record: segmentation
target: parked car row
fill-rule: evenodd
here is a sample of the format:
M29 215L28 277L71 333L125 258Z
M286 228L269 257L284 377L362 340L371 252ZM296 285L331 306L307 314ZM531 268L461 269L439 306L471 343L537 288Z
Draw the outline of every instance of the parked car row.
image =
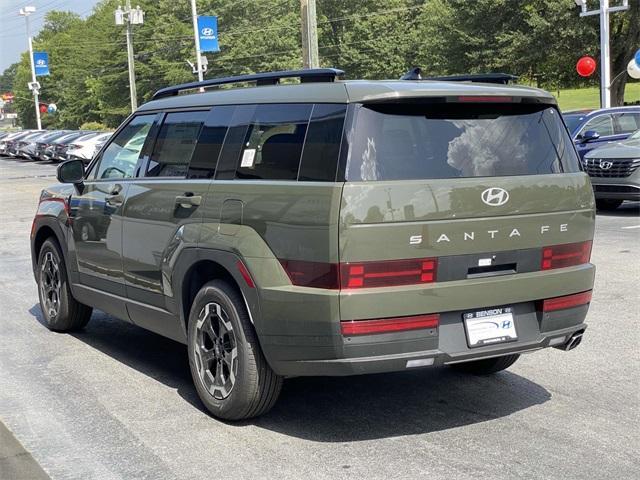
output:
M79 159L87 164L110 137L113 132L104 132L81 130L22 130L22 131L0 134L0 154L13 157L41 161L51 161L58 162L73 159Z
M582 161L584 170L590 175L598 210L613 210L626 201L640 200L640 107L628 106L591 110L580 110L563 112L563 118L575 143L576 149Z

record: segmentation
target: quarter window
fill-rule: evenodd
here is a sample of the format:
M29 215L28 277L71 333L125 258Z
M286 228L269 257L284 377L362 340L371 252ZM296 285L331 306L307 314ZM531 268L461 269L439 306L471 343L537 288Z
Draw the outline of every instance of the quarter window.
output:
M142 115L134 117L117 135L104 151L98 164L94 170L95 172L94 179L118 179L129 178L133 176L138 159L153 124L155 116L155 114L149 115Z
M616 134L627 134L635 132L636 130L640 129L640 113L623 112L613 115L616 121Z
M256 107L253 117L246 132L236 170L236 178L272 180L297 180L300 161L312 107L310 104L264 104Z
M346 104L318 104L314 106L306 137L298 179L302 181L335 181L346 109Z

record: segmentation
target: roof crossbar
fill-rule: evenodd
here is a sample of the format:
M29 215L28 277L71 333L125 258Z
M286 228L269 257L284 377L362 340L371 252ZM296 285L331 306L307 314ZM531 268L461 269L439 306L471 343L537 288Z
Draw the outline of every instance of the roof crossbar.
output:
M255 82L258 86L278 84L281 79L286 78L299 78L302 83L323 82L333 82L338 77L344 76L344 71L332 68L318 68L314 69L294 70L261 73L227 77L205 80L201 82L191 82L164 88L159 90L153 95L152 100L154 100L165 97L178 95L181 91L228 84L250 82Z

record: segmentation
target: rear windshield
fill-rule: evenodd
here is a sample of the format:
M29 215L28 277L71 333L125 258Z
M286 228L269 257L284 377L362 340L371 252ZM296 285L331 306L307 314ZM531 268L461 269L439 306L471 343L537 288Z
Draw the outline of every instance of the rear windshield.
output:
M370 181L532 175L579 171L580 167L571 141L556 109L543 105L509 104L443 104L403 104L359 106L356 113L354 128L349 136L351 145L347 162L346 177L347 181Z

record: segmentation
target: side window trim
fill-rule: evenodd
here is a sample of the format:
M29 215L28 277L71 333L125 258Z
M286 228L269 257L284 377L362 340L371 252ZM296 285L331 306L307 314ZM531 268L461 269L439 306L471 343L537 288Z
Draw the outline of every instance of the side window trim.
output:
M132 122L137 113L133 113L127 117L113 133L109 139L104 144L98 153L90 163L87 168L85 172L85 181L99 181L94 178L90 178L92 173L94 173L94 169L99 168L99 165L102 160L103 153L121 132L125 128Z

